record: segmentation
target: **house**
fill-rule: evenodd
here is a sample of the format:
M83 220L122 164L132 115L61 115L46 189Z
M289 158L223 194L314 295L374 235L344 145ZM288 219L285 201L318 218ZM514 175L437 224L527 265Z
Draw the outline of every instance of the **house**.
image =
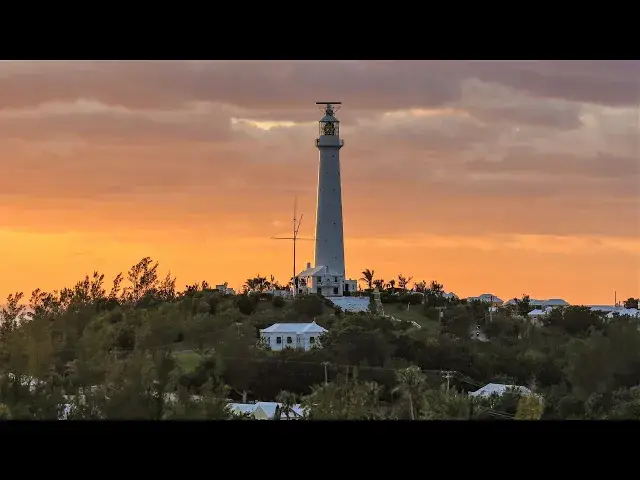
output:
M235 295L235 290L232 288L228 287L227 283L223 283L225 284L216 285L215 288L217 290L222 294L225 295Z
M326 297L341 297L346 293L350 294L357 291L357 280L353 280L345 279L344 275L337 275L328 273L327 267L323 266L311 267L311 263L307 263L306 269L297 275L298 284L296 294L320 294Z
M226 406L236 415L248 415L258 420L272 420L275 418L277 408L281 408L282 404L275 402L257 402L253 404L231 403ZM298 419L306 417L304 409L301 405L297 404L292 407L291 416L281 415L280 419L283 420Z
M319 338L328 331L314 322L308 323L277 323L267 328L260 330L260 336L269 348L274 351L279 351L285 348L300 348L308 350L315 345L319 345Z
M469 396L476 397L482 397L486 398L492 395L496 395L500 396L511 391L525 395L532 395L533 393L529 388L522 386L490 383L475 391L469 392Z
M561 307L565 307L571 305L563 299L557 298L552 298L547 300L541 299L533 299L529 298L529 304L530 306L544 311L547 307L554 307L552 308ZM504 303L507 305L514 306L522 299L517 299L513 298Z
M489 303L494 306L498 306L503 304L503 300L496 296L488 293L485 293L477 297L468 297L467 300L468 302L477 301Z

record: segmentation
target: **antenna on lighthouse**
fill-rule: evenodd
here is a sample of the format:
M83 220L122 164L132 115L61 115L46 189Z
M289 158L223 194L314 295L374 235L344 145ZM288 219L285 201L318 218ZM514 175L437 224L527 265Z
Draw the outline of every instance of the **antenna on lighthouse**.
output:
M293 232L291 237L271 237L271 239L276 240L291 240L293 244L293 289L293 296L295 296L298 289L298 280L296 268L296 244L297 240L315 240L312 238L299 238L298 234L304 213L303 215L302 213L299 219L297 217L297 198L295 196L294 201Z
M332 115L340 109L342 102L316 102L316 104L321 112L326 114L327 115Z

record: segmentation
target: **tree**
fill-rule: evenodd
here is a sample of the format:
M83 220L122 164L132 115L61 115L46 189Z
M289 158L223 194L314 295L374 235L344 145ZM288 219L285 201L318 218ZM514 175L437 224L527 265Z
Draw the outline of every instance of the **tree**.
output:
M524 395L519 399L515 417L516 420L540 420L544 411L544 404L538 396L534 395Z
M624 301L624 308L629 309L638 309L639 307L639 301L640 299L631 297Z
M408 286L413 277L406 277L401 274L403 273L400 273L397 278L398 278L398 287L402 289L405 293L408 288Z
M366 282L368 290L372 290L373 286L374 278L374 270L365 269L362 273L362 278L360 278L360 280Z
M530 297L524 293L521 299L514 298L516 305L517 313L525 318L533 309L531 306Z
M279 414L281 416L283 416L288 419L294 418L296 415L294 408L297 399L295 394L283 390L277 395L276 401L280 403Z
M417 414L416 409L419 399L425 388L425 378L419 367L415 366L411 366L396 372L398 384L392 392L397 393L408 402L410 417L411 420L415 420Z
M427 286L426 281L422 280L423 281L417 282L415 284L415 291L419 293L425 294L427 289Z
M372 282L375 287L379 289L378 290L382 291L385 287L385 281L382 279L377 279Z
M136 302L146 295L155 293L158 283L158 276L157 272L159 264L152 261L150 257L145 257L130 269L127 276L130 283L129 287L125 288L124 295L125 299L129 302Z
M237 306L240 312L244 315L251 315L256 310L257 304L256 300L250 295L245 294L238 297L237 300Z

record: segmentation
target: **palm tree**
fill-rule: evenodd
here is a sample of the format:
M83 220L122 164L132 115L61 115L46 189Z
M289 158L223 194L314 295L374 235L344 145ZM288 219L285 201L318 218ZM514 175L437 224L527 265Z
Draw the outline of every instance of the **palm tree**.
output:
M409 402L410 418L414 421L416 416L415 407L419 398L423 391L425 386L425 377L419 367L415 366L413 366L396 371L398 386L394 388L393 392L398 394Z
M385 286L385 281L382 279L377 279L373 281L373 285L375 285L378 289L379 290L383 290Z
M365 269L362 273L362 278L360 278L360 280L366 282L369 290L373 290L374 276L374 270Z
M277 396L276 400L280 405L278 412L277 419L279 419L283 416L289 419L297 415L293 407L296 403L296 394L286 391L281 391Z
M392 290L396 287L395 286L396 283L394 279L391 279L387 284L387 289Z

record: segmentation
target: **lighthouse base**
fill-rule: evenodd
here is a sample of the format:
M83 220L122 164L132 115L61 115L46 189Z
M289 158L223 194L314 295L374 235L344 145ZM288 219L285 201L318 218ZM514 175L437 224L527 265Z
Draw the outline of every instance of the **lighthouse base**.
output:
M325 266L321 266L311 267L311 263L307 263L307 268L297 275L298 285L296 295L303 294L318 294L327 297L335 297L348 296L357 291L357 281L345 278L344 274L339 274L333 273Z

